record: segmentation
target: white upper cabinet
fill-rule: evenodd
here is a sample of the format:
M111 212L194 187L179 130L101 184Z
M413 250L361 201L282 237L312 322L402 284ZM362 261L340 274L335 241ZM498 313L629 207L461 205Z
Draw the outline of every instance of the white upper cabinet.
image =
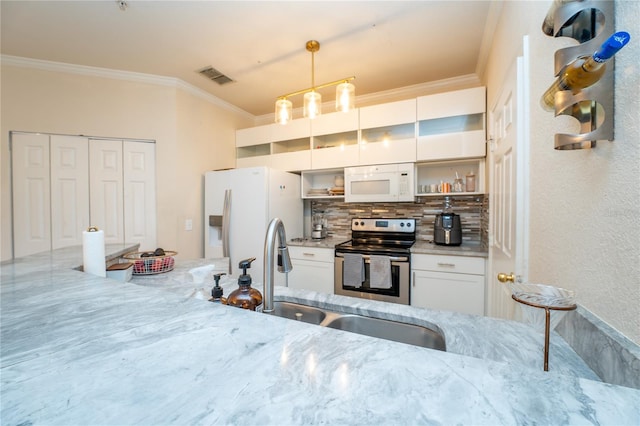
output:
M486 104L485 95L486 91L485 87L478 87L474 88L460 90L425 96L417 98L417 116L418 120L425 120L480 113L484 113L486 109Z
M272 129L269 133L271 136L271 167L279 170L288 171L295 171L309 169L311 168L311 153L310 149L311 145L310 128L311 124L309 119L304 118L293 120L285 125L274 123Z
M274 125L261 125L263 126L258 126L236 130L236 147L252 146L260 144L268 143L271 138L270 132L274 130Z
M322 115L313 120L311 125L313 149L312 152L312 169L324 169L338 167L344 167L357 165L359 160L358 135L358 110L355 109L345 113L339 112Z
M415 132L416 112L416 99L400 101L360 108L360 153L359 164L366 165L405 162L414 162L416 158L416 136Z
M304 118L290 121L286 126L275 123L243 129L236 130L236 167L246 167L265 166L287 171L294 171L311 168L310 139L310 120Z
M387 103L360 108L360 129L366 129L410 123L415 123L416 119L416 99L411 99L400 101Z
M236 167L242 167L271 166L271 148L270 141L273 137L272 133L276 130L273 125L265 125L236 130Z
M271 124L238 130L236 134L236 167L267 166L289 171L319 170L353 166L480 158L486 157L485 109L486 97L484 86L359 108L345 113L339 112L320 115L315 120L303 119L292 120L285 125Z
M347 112L336 112L327 114L323 114L311 121L311 132L314 137L339 133L358 131L358 109L354 109Z
M486 93L485 86L420 97L417 100L418 135L416 157L417 161L486 157L486 134L485 127Z

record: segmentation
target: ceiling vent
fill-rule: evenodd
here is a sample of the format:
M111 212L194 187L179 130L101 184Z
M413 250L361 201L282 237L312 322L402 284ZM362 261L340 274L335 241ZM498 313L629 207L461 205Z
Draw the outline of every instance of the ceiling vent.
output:
M219 85L223 85L227 83L233 82L233 80L211 66L208 66L198 71L198 73L207 78L219 84Z

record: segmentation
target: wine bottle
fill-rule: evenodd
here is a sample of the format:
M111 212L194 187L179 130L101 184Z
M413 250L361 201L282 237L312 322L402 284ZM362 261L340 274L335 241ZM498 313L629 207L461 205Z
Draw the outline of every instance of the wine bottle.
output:
M607 39L602 45L599 50L592 55L581 56L565 66L560 72L558 77L542 96L541 104L544 109L549 111L553 111L555 106L555 96L558 91L571 90L573 94L596 83L602 76L606 69L605 63L619 51L623 47L628 43L630 36L627 32L616 32Z

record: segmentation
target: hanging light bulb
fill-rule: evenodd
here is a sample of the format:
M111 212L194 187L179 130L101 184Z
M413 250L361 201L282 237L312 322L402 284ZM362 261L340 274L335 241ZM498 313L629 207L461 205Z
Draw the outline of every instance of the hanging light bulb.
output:
M283 125L288 123L292 118L292 102L286 99L277 99L275 106L275 122Z
M315 53L319 51L320 47L320 43L315 40L311 40L306 43L306 50L311 53L311 87L277 97L275 108L275 114L274 119L276 123L285 124L293 119L293 113L292 104L287 98L298 95L304 94L303 117L311 119L315 118L322 114L322 97L318 90L331 86L337 86L336 93L336 108L338 111L347 112L355 108L355 86L350 82L355 79L355 76L345 78L331 82L322 84L316 86L315 81Z
M347 81L346 81L336 86L336 110L342 112L347 112L355 108L355 86Z
M321 115L321 108L322 98L320 93L313 91L304 94L304 100L303 115L308 118L313 119L320 115Z

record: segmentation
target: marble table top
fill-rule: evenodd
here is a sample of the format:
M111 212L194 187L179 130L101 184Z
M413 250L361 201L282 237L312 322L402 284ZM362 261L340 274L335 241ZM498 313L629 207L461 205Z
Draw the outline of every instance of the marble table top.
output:
M123 283L74 270L82 260L81 247L28 257L1 264L0 335L0 423L9 425L130 424L455 424L640 424L640 390L600 383L557 334L552 335L550 372L542 372L542 335L523 324L283 288L276 288L276 298L388 317L432 324L445 333L447 353L368 337L199 300L197 292L210 290L210 282L195 283L188 270L205 264L219 268L218 260L176 261L176 270L150 280L137 276L132 283ZM235 283L228 277L224 284L226 295ZM111 254L124 248L106 247Z

